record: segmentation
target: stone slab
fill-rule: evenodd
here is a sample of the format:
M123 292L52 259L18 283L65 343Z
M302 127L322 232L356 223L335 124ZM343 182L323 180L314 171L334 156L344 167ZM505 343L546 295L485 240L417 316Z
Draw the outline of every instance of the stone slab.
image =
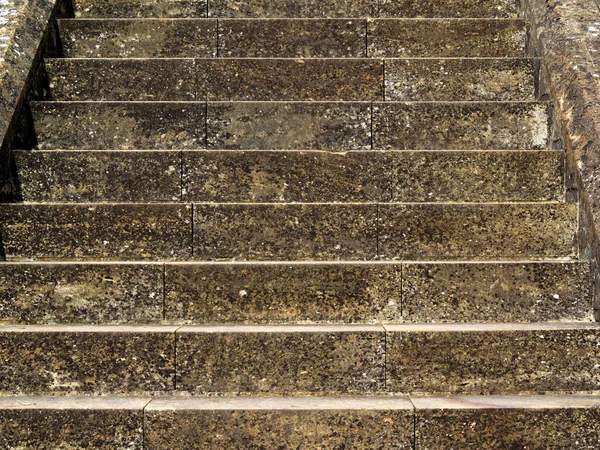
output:
M390 201L394 182L393 157L390 153L366 151L352 151L340 153L319 151L247 151L227 150L223 151L183 151L183 201L213 202L367 202Z
M161 321L163 317L163 266L156 264L79 264L35 263L5 263L0 266L0 323L7 324L97 323L145 323Z
M436 0L429 0L416 2L413 0L378 0L378 15L381 17L430 17L435 18L444 17L469 18L518 17L520 6L519 1L511 0L447 0L443 2Z
M0 330L0 356L4 364L0 367L0 392L4 395L76 394L139 394L173 389L175 362L175 327L89 326L2 326Z
M408 264L404 266L402 304L404 320L412 322L529 322L544 321L589 321L592 317L592 299L590 265L585 262L543 262L515 263L447 263Z
M154 400L146 410L145 444L147 449L195 449L220 448L237 449L260 448L264 449L305 448L337 449L341 448L368 449L413 449L414 421L412 404L404 398L358 398L347 400L334 397L322 397L314 399L303 397L281 397L277 398L239 398Z
M58 22L64 56L70 58L149 58L206 57L217 56L217 21L213 19L105 19L60 19Z
M57 448L98 449L107 450L144 449L143 427L144 423L143 408L151 399L78 398L70 399L51 397L10 397L0 399L0 446L7 449L26 448L36 448L40 449Z
M478 396L439 398L411 398L416 407L416 449L429 450L443 448L482 449L530 448L535 449L551 448L556 449L591 449L596 447L600 439L600 401L600 397L572 395L573 396L522 396L518 397Z
M196 393L224 392L317 393L366 393L379 391L384 387L385 371L385 335L381 326L374 325L334 326L328 325L299 326L287 325L273 326L239 325L216 327L182 327L177 334L177 390Z
M501 150L522 149L547 149L549 144L549 130L550 120L549 105L545 103L527 102L495 102L479 103L475 102L455 103L399 103L373 103L373 147L379 149L438 150L449 149L474 149L478 150L493 149Z
M50 97L55 101L193 101L198 99L196 78L196 67L194 59L126 59L122 58L114 59L62 59L45 59L45 65L49 81Z
M366 21L357 19L258 19L250 20L228 19L219 19L219 57L268 57L309 58L362 57L366 56Z
M303 149L341 150L366 149L371 148L371 108L370 103L334 102L209 102L207 114L207 148L212 149Z
M191 256L192 244L192 209L191 205L166 204L1 204L0 209L0 232L3 254L10 260L42 260L46 259L67 260L175 260L187 259Z
M181 201L181 151L41 151L14 151L17 178L20 189L20 198L26 202L167 202Z
M383 100L383 64L381 60L365 59L240 59L228 59L197 60L198 73L197 96L208 100L235 101L355 101Z
M258 0L253 1L231 0L214 0L209 2L208 9L208 17L269 18L351 18L370 17L376 14L377 6L376 0L304 0L300 1L288 0L276 0L272 1Z
M524 20L486 19L374 19L368 21L368 42L367 53L369 57L524 57L527 31Z
M167 264L165 274L165 319L170 322L206 324L213 323L297 323L301 322L342 323L366 323L401 320L402 265L398 264L363 264L355 263L307 264L277 263L257 264Z
M104 0L73 0L73 8L75 13L75 17L80 18L172 18L206 17L207 5L207 0Z
M108 149L118 150L135 149L170 149L205 148L205 127L206 107L205 103L167 102L53 102L32 102L34 125L39 149L87 149L91 150Z
M565 204L524 203L518 204L379 204L378 242L379 257L385 259L416 260L487 260L506 259L510 260L559 258L568 259L576 257L575 238L577 227L577 204Z
M535 323L531 324L501 324L387 325L386 369L388 390L399 392L497 394L518 394L551 391L595 391L600 387L600 367L596 364L600 351L598 340L600 328L597 323L582 324L572 323Z
M377 245L376 240L377 228L376 224L377 206L365 204L197 204L194 207L194 258L205 260L356 260L375 259Z
M489 59L464 58L466 59L385 59L385 100L400 101L536 101L537 72L534 59Z

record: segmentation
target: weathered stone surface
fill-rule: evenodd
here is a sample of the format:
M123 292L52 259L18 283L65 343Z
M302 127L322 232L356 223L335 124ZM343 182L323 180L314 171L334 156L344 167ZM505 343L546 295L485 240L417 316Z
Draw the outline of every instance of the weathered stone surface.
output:
M290 19L248 20L224 19L219 21L219 56L226 57L295 57L299 58L326 57L366 57L366 21L356 19Z
M335 259L350 260L375 259L377 246L376 225L377 205L364 204L202 204L194 206L194 255L195 259L222 260L329 260Z
M310 18L329 18L333 17L350 18L370 17L374 15L377 9L376 0L305 0L301 1L285 0L268 1L264 0L245 1L239 0L216 0L209 2L208 17L244 17L277 18L301 17Z
M32 108L38 145L40 149L169 149L204 148L206 135L205 126L206 105L203 103L169 102L34 102Z
M117 398L80 397L3 397L0 400L0 446L5 449L32 448L40 449L61 448L116 450L143 450L143 428L144 424L143 409L151 398Z
M391 200L397 202L495 202L518 201L564 201L563 153L558 151L443 151L403 151L391 152L393 162L392 193Z
M88 204L84 205L52 204L0 204L0 234L3 252L8 260L42 260L47 259L70 260L135 260L146 259L175 260L186 259L191 256L192 238L192 209L190 205L165 204Z
M228 150L224 151L183 151L183 201L212 202L374 202L390 200L393 184L393 155L385 152L355 151L340 153L317 151L243 151Z
M119 18L136 17L140 18L167 17L180 18L197 17L206 17L207 5L206 0L97 0L73 0L73 6L76 17L89 18Z
M527 262L523 263L447 263L408 264L404 266L402 288L402 305L404 320L412 322L506 322L573 321L590 320L592 315L592 301L590 268L588 263L550 263Z
M384 388L385 368L385 334L382 327L375 325L322 325L314 326L287 325L273 326L239 325L235 326L190 326L181 328L177 334L177 390L199 393L218 392L245 392L300 393L304 392L365 393L380 391Z
M306 149L341 150L366 149L371 147L371 108L370 103L330 102L209 102L207 114L207 145L209 149Z
M133 151L129 152L117 151L35 151L15 151L14 153L21 198L26 202L166 202L181 200L181 151Z
M175 362L175 327L125 326L55 326L0 326L0 357L3 363L0 367L0 393L4 395L18 394L24 395L84 393L89 394L129 394L168 390L173 389Z
M513 149L544 149L548 147L549 131L549 109L546 103L527 102L451 103L397 103L390 102L373 104L373 147L380 149L388 148L401 149L475 149L479 150L490 149L506 150Z
M403 101L535 101L536 70L532 59L470 59L393 59L385 60L385 100Z
M410 398L416 408L416 449L431 450L456 448L473 450L482 448L503 450L510 448L544 449L548 448L564 450L577 449L594 449L600 440L600 398L596 396L545 396L469 396L445 398Z
M203 449L216 448L239 449L258 448L271 450L287 448L354 449L413 449L414 422L412 403L405 398L389 397L340 398L336 397L318 397L238 398L154 399L145 411L146 415L145 444L147 449Z
M168 264L166 268L165 289L165 316L167 321L194 323L230 323L234 322L257 323L325 322L352 323L401 320L401 264L288 264L227 264Z
M543 204L530 203L526 204L419 204L413 205L379 204L378 246L380 258L411 260L441 260L464 259L485 260L506 259L553 258L576 258L575 239L577 206L573 204Z
M153 59L46 59L45 64L48 75L51 98L56 101L84 100L105 101L192 101L197 99L197 85L195 81L196 71L194 59Z
M6 262L0 265L0 323L9 324L88 323L139 323L160 321L163 317L163 266L155 264L92 264L22 263L14 264Z
M236 100L255 101L337 101L341 100L352 101L383 100L383 64L381 60L365 59L231 59L197 60L198 72L198 98L228 101Z
M596 364L600 353L598 342L600 325L596 323L582 324L572 323L528 324L441 324L387 325L386 370L388 388L393 391L404 392L496 394L506 394L549 391L591 391L600 388L600 367Z
M71 58L101 58L128 57L149 58L206 57L217 56L217 21L212 19L88 19L84 20L72 19L62 19L58 21L64 56Z
M373 57L525 57L526 33L525 22L521 20L489 19L376 19L368 21L368 56ZM447 4L439 2L439 6Z
M517 17L519 9L519 2L514 0L446 0L443 2L436 0L417 1L411 0L378 0L378 15L382 17L465 17L469 18L474 17Z

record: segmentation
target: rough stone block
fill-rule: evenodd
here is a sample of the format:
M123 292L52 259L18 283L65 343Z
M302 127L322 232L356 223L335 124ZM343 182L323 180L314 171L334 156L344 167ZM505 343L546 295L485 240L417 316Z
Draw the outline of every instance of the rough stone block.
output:
M378 12L380 17L454 17L458 18L465 17L471 18L482 17L484 18L489 17L517 17L520 8L520 2L513 0L445 0L443 3L438 0L428 0L416 2L413 0L378 0Z
M0 323L29 324L58 323L130 323L155 322L163 319L163 266L158 264L108 264L2 263L0 267Z
M177 390L198 393L222 392L235 393L239 392L304 393L326 392L335 393L366 393L380 391L384 388L385 368L385 334L382 327L375 325L322 325L314 326L286 325L274 326L238 325L234 326L190 326L181 328L177 334Z
M79 260L180 260L191 257L192 239L192 209L191 205L165 204L87 204L83 205L55 204L1 204L0 209L0 238L4 254L8 260L34 260L38 259Z
M377 205L363 204L214 204L194 205L194 257L198 259L219 260L357 260L374 259L376 255L376 223Z
M207 11L207 4L206 0L73 0L73 7L76 17L81 18L163 18L171 17L175 18L179 17L183 18L194 17L206 17Z
M599 336L600 328L598 323L534 323L530 324L427 324L387 325L386 376L388 389L395 392L498 394L517 394L553 391L592 391L600 389L600 368L597 363L600 353Z
M0 359L4 362L0 367L0 394L5 395L76 394L131 394L172 390L174 386L175 354L175 327L127 326L47 326L32 326L0 326Z
M377 5L375 0L304 0L300 1L290 0L277 0L267 1L261 0L253 1L231 0L216 0L209 2L208 17L285 18L293 17L318 18L352 18L371 17L376 13Z
M170 264L166 265L165 292L166 321L204 324L213 323L286 323L309 322L368 323L379 321L401 321L401 264L341 264L337 263L325 264L233 264Z

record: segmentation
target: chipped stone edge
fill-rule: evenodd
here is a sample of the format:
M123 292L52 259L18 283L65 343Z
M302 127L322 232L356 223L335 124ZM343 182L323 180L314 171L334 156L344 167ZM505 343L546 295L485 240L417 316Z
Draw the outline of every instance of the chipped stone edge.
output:
M600 322L600 179L597 173L600 168L600 74L599 59L594 60L592 42L599 43L598 34L600 27L600 3L596 0L522 0L522 10L524 18L530 27L530 53L543 58L541 94L547 93L554 107L554 124L555 142L562 143L566 156L567 199L575 200L573 193L578 191L579 209L579 232L578 243L580 259L589 259L592 265L593 301L595 319Z

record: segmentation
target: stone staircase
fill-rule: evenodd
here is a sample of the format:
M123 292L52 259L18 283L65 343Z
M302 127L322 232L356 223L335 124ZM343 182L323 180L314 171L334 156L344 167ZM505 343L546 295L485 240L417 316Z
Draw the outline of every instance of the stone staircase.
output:
M528 45L527 28L514 3L505 0L439 1L306 0L299 2L75 0L75 17L58 20L62 57L44 59L47 93L30 105L37 145L13 151L18 202L0 204L0 365L0 448L179 449L534 449L598 449L600 441L600 328L592 320L590 264L580 258L577 203L567 194L563 151L553 144L552 109L546 99L538 60Z

